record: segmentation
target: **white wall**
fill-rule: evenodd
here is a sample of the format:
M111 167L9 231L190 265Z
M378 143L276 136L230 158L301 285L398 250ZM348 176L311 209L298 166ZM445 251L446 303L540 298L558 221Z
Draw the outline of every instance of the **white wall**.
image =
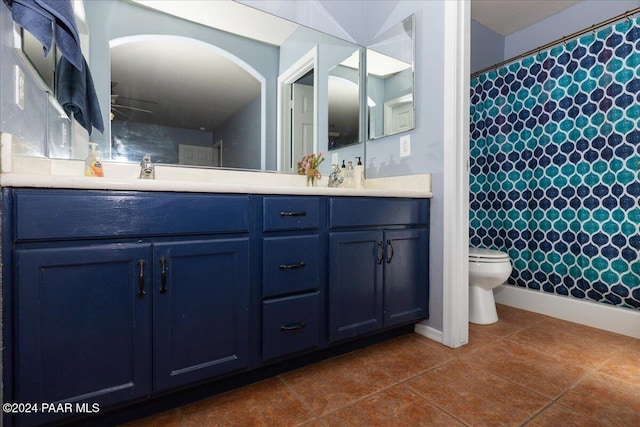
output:
M471 53L470 62L471 74L488 67L503 61L505 44L505 37L495 32L474 20L471 20L471 34L470 38L471 48Z

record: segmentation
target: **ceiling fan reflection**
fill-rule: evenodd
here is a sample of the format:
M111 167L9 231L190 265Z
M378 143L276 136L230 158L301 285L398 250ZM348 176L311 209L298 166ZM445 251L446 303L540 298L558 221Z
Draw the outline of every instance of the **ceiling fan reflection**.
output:
M124 117L129 120L134 120L130 115L126 114L123 110L127 110L139 113L153 114L153 111L148 109L121 104L118 102L118 98L122 99L122 100L130 98L122 97L116 94L111 94L111 105L110 120L114 120L116 114L120 115ZM158 104L153 101L140 100L136 101L146 102L152 104Z

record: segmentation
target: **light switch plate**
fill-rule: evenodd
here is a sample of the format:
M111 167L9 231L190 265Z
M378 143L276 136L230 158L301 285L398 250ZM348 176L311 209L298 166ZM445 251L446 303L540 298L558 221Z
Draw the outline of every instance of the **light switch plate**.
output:
M332 165L338 165L339 160L338 153L332 153L331 162Z
M411 155L410 135L405 135L400 137L400 157L406 157Z

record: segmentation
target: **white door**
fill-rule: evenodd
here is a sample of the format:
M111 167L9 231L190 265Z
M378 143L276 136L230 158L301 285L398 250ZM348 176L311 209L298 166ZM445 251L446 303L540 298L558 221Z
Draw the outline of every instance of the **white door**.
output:
M413 101L411 96L406 96L389 101L384 103L384 119L385 135L390 135L413 129L414 119L414 110Z
M179 144L179 164L183 165L202 166L214 166L213 155L214 151L212 147L208 147L183 144Z
M292 86L292 97L293 101L292 114L292 170L296 172L296 162L300 160L304 154L310 154L314 152L314 140L313 136L314 122L314 90L313 86L298 84L293 83Z

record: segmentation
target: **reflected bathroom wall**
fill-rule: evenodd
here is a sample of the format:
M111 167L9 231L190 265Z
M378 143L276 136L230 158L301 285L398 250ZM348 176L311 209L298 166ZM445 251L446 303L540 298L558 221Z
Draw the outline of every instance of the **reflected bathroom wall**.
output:
M356 50L347 58L339 64L329 70L328 93L328 119L329 123L328 136L328 149L333 150L361 142L360 113L360 101L361 95L360 84L360 50Z

